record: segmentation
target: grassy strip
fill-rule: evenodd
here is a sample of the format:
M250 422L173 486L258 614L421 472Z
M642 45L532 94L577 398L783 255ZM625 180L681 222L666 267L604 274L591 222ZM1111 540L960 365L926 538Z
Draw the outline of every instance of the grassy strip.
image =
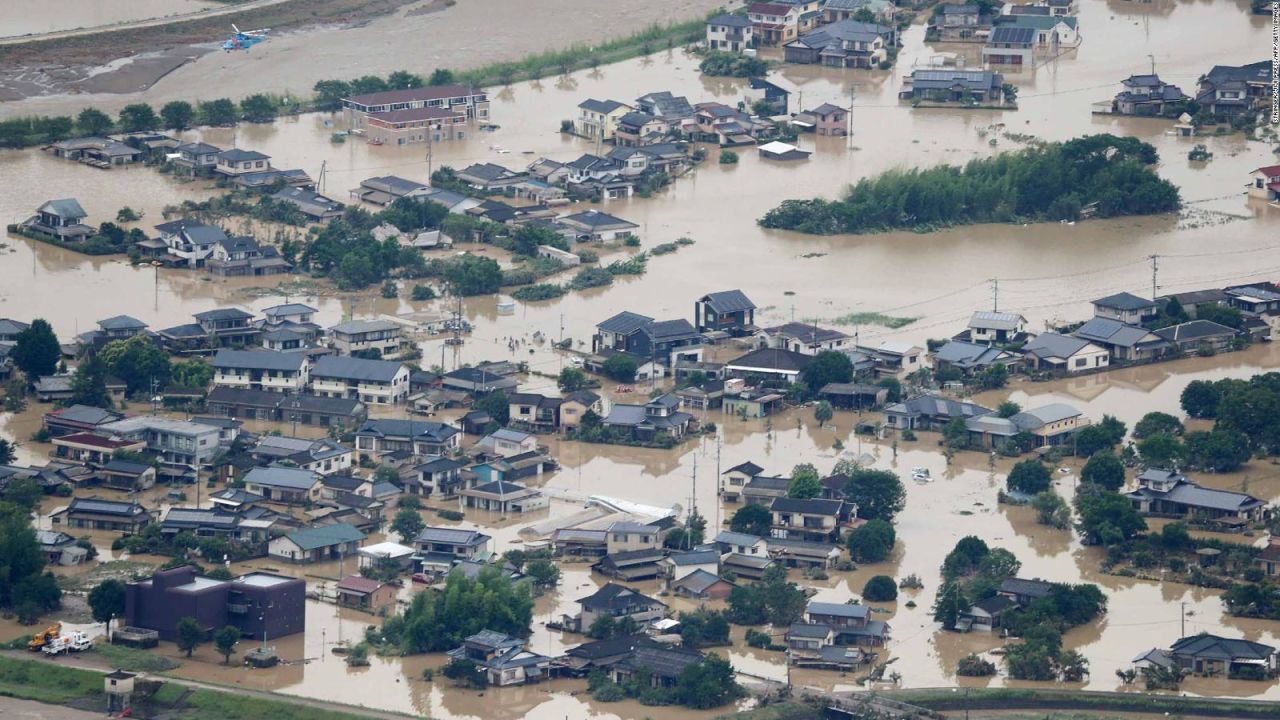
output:
M847 314L833 319L830 321L837 325L847 326L860 325L876 325L894 329L902 328L917 321L918 317L899 317L891 316L877 312L859 312Z
M59 705L66 704L73 701L101 695L103 686L102 674L63 666L4 657L0 657L0 696L12 697Z
M103 642L96 644L91 652L96 652L116 668L133 672L159 673L177 668L181 663L160 654L144 650L131 648L121 645L114 645Z
M499 84L505 85L518 80L535 80L555 74L561 75L585 68L593 68L645 55L662 48L672 48L694 42L702 38L705 32L705 18L666 25L654 24L632 35L612 40L596 46L577 44L561 49L542 52L513 63L496 63L473 70L455 73L459 81L480 86Z
M198 689L189 696L177 717L183 720L259 720L266 717L275 720L356 720L364 716L349 713L319 709L314 707L294 704L284 701L269 700L226 692Z
M1250 718L1280 718L1280 704L1182 696L1026 689L995 688L985 689L973 688L966 694L948 689L906 690L881 693L886 697L935 710L982 709L1048 709L1126 711L1202 717Z

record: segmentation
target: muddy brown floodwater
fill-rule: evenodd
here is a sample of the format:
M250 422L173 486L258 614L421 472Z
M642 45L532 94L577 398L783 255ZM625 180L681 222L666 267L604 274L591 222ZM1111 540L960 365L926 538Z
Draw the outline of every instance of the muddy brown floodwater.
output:
M553 375L564 359L528 338L535 332L587 342L595 322L626 308L658 317L689 317L695 297L712 290L742 288L758 305L761 325L801 317L836 324L849 313L872 311L919 318L901 329L842 326L866 344L894 338L916 342L960 331L970 311L991 306L990 278L1000 278L999 308L1024 313L1036 327L1053 319L1086 317L1090 298L1121 290L1145 293L1152 283L1147 255L1159 254L1162 292L1275 277L1280 212L1245 200L1241 188L1250 170L1270 162L1270 147L1237 136L1184 139L1169 136L1167 122L1091 117L1089 103L1112 96L1121 77L1148 69L1151 54L1162 77L1187 89L1213 64L1257 61L1267 49L1267 26L1234 2L1081 2L1084 45L1017 77L1021 107L1017 112L912 110L895 102L903 73L935 52L973 49L924 45L921 27L910 28L898 68L886 73L783 66L773 76L807 106L855 101L853 138L801 138L815 154L806 164L775 164L746 149L735 167L710 162L653 198L613 202L603 208L638 223L645 248L688 235L696 244L650 260L647 275L550 302L520 304L512 315L499 315L496 297L468 299L464 311L478 329L461 349L443 354L436 340L422 343L426 362L446 365L512 356ZM1090 659L1092 674L1082 688L1116 690L1114 671L1144 649L1176 639L1185 602L1187 632L1217 631L1275 643L1275 623L1228 617L1215 590L1099 575L1099 551L1081 546L1071 533L1037 525L1030 509L995 505L1009 462L963 452L949 468L930 436L894 447L853 437L854 414L842 413L825 429L802 408L759 422L707 415L720 424L719 463L715 439L701 438L669 451L551 442L562 469L537 481L557 494L548 509L520 520L471 516L460 526L486 528L500 550L519 546L518 530L533 520L571 515L588 494L606 494L657 505L696 503L716 522L737 508L716 506L716 469L751 459L773 474L810 461L826 472L837 459L836 439L852 454L870 452L883 469L928 467L937 481L910 485L892 560L814 583L822 600L856 597L871 574L920 575L926 586L878 609L894 630L888 652L905 685L1016 684L1005 679L959 680L951 673L958 658L1000 646L994 636L941 634L929 617L941 560L958 538L972 533L1016 553L1029 577L1098 583L1109 595L1109 612L1101 621L1069 632L1065 641ZM1161 153L1160 173L1180 186L1189 208L1179 217L1133 218L1065 225L965 227L939 233L817 237L761 230L754 219L783 198L837 194L844 185L892 167L956 163L1020 145L1001 130L1055 141L1095 131L1133 135L1154 144ZM483 697L419 679L439 657L376 658L368 669L350 670L326 652L326 644L358 636L370 618L314 602L308 609L308 634L281 642L284 656L301 661L264 674L220 667L208 650L178 673L297 694L445 717L691 717L685 711L590 703L580 682L488 691ZM47 317L64 339L106 316L127 312L158 328L188 322L191 314L225 304L257 310L283 300L252 279L214 279L193 273L132 268L117 258L89 258L17 237L0 253L0 317ZM700 78L695 60L677 50L559 78L493 89L495 130L434 148L435 166L488 161L521 167L541 154L567 161L594 147L555 132L584 97L628 99L659 89L730 103L741 97L741 81ZM203 183L185 184L143 168L102 172L34 152L0 152L0 218L12 223L51 197L76 196L98 223L126 204L145 212L144 228L157 223L163 206L216 192ZM1280 348L1263 344L1245 351L1044 384L1021 382L979 401L1070 402L1095 419L1108 412L1132 423L1148 410L1178 411L1178 394L1190 379L1246 376L1280 366ZM263 125L193 131L183 137L266 151L278 167L326 168L326 193L340 200L365 177L389 174L425 179L424 149L330 143L333 117L316 113ZM532 644L539 652L555 652L580 640L542 627L602 583L582 566L566 565L564 585L539 600ZM320 308L320 323L391 313L444 310L440 305L335 293L318 286L289 296ZM1280 497L1280 472L1256 461L1238 473L1197 478L1210 486L1247 490L1271 502ZM1194 680L1183 685L1185 692L1280 699L1277 684ZM737 667L756 676L784 678L780 655L737 645L727 651ZM41 457L49 448L25 441L40 420L36 405L18 417L0 416L0 433L21 440L24 461ZM796 683L821 688L856 689L851 676L797 671ZM309 576L313 590L337 577L337 567L276 568ZM1205 142L1216 157L1203 167L1187 164L1186 153L1194 142ZM388 70L368 52L342 74ZM1070 498L1077 470L1055 476L1058 491ZM529 389L551 390L552 380L531 375ZM529 341L510 354L505 341L512 337Z
M0 37L12 37L22 35L102 26L192 12L221 6L213 0L58 0L55 13L50 11L50 4L41 0L6 0L4 4L4 16L0 23Z

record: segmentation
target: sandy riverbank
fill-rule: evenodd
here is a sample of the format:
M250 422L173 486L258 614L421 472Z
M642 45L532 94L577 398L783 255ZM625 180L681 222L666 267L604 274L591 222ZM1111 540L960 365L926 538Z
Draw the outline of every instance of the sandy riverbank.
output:
M321 0L332 12L318 15L306 29L283 34L244 52L225 53L215 51L226 33L202 23L181 23L170 32L152 37L160 28L82 38L0 52L0 117L47 114L72 116L89 104L112 114L129 103L146 102L157 106L174 99L192 100L259 93L294 94L309 93L316 80L386 74L402 68L426 73L436 68L467 69L519 59L537 52L626 36L650 24L684 20L705 14L727 3L716 0L607 6L588 0L556 0L514 5L503 0L462 0L449 8L436 1L379 0L368 7L342 14L339 9L350 0ZM371 53L373 46L389 51Z

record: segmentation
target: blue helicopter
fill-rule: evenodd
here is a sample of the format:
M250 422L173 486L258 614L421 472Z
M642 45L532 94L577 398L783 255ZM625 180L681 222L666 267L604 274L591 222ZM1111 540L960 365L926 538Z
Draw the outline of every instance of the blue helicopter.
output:
M222 49L227 52L238 50L247 50L253 46L266 40L270 29L264 29L245 31L241 31L233 22L232 26L234 33L231 37L223 43Z

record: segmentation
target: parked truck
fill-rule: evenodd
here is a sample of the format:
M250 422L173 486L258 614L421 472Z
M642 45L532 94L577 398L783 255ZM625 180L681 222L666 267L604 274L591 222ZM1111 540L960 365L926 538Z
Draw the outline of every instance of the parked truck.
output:
M55 656L65 652L78 652L92 648L92 641L86 633L78 631L74 631L54 638L42 648L44 653Z

